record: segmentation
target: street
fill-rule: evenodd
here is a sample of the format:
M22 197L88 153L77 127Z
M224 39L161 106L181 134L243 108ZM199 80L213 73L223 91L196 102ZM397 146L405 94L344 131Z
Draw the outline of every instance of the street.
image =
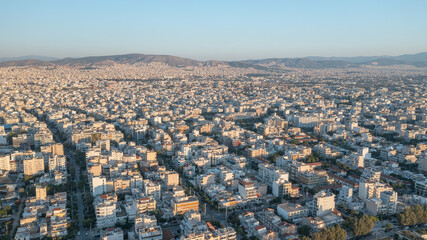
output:
M75 157L73 151L67 148L64 148L64 154L65 154L70 165L70 166L74 166L75 172L75 176L73 180L76 180L75 185L76 183L76 192L73 193L74 196L76 196L78 209L78 223L79 231L80 235L76 235L76 239L82 239L80 240L87 239L93 239L93 232L90 231L85 229L83 225L84 215L84 207L83 194L82 190L77 187L77 183L80 178L80 168L75 161ZM54 127L52 127L48 125L49 129L52 131L55 141L58 142L63 143L58 136L58 130Z

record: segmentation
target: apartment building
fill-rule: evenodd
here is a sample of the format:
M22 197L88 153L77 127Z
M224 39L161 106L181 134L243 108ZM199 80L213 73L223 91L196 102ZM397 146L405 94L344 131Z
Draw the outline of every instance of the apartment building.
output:
M24 175L30 176L43 173L45 169L44 162L44 158L40 157L33 157L35 158L26 159L23 161L24 171Z
M243 180L239 181L238 191L240 196L242 196L243 199L248 201L256 199L259 197L257 191L257 190L253 182L248 179Z
M332 193L324 191L320 191L313 196L313 200L310 207L310 211L313 216L320 217L324 216L331 213L335 208L335 195Z
M97 227L100 228L114 227L117 221L116 211L117 203L114 199L108 199L106 195L101 195L95 199L94 206L95 206L96 220Z
M192 210L197 211L199 211L199 202L197 198L192 196L189 196L185 197L176 197L172 199L171 203L174 214L174 215L183 214L188 211Z
M298 204L288 203L284 203L277 205L277 214L282 217L286 220L297 222L301 221L304 216L305 218L308 214L308 209L305 207Z

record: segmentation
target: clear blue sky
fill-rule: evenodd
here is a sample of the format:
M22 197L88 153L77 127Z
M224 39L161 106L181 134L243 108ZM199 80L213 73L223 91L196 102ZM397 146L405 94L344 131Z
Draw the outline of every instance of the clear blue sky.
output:
M226 60L277 57L387 55L395 55L427 51L427 0L421 0L357 0L351 1L343 0L331 1L323 0L259 1L241 0L205 0L191 1L179 0L165 1L87 0L83 1L75 0L66 1L60 0L47 1L39 0L4 0L0 5L0 57L35 55L62 57L71 57L133 53L158 54L167 54L203 60L210 59Z

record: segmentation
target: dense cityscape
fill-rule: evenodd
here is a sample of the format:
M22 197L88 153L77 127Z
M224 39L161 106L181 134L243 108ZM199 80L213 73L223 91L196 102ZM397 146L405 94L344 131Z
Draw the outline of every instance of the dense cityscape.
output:
M145 240L178 239L182 240L287 239L427 239L427 68L404 65L379 66L374 64L342 68L296 68L270 63L242 67L216 62L207 64L178 66L159 62L130 64L115 63L92 65L5 66L0 68L0 198L0 239L96 239L111 240L134 239Z

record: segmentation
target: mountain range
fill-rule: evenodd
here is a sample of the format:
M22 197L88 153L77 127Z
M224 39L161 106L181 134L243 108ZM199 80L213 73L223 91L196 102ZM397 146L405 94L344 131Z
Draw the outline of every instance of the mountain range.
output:
M317 69L324 68L338 68L355 67L365 65L376 65L380 66L399 65L410 65L418 67L427 67L427 52L413 54L408 54L397 56L372 56L368 57L364 56L354 57L322 57L314 56L302 58L275 58L237 61L218 61L212 60L203 62L191 59L167 55L156 55L134 54L103 56L94 56L78 58L69 58L57 59L49 57L39 56L28 56L16 58L0 58L0 67L21 66L59 66L90 67L94 68L105 65L112 65L116 63L123 64L130 64L159 62L167 64L171 66L214 66L222 64L240 68L273 69L285 67L302 68L313 68Z
M45 56L33 55L27 55L29 56L13 57L0 57L0 63L4 62L13 61L28 60L32 59L33 60L47 61L51 61L59 59L59 58Z

